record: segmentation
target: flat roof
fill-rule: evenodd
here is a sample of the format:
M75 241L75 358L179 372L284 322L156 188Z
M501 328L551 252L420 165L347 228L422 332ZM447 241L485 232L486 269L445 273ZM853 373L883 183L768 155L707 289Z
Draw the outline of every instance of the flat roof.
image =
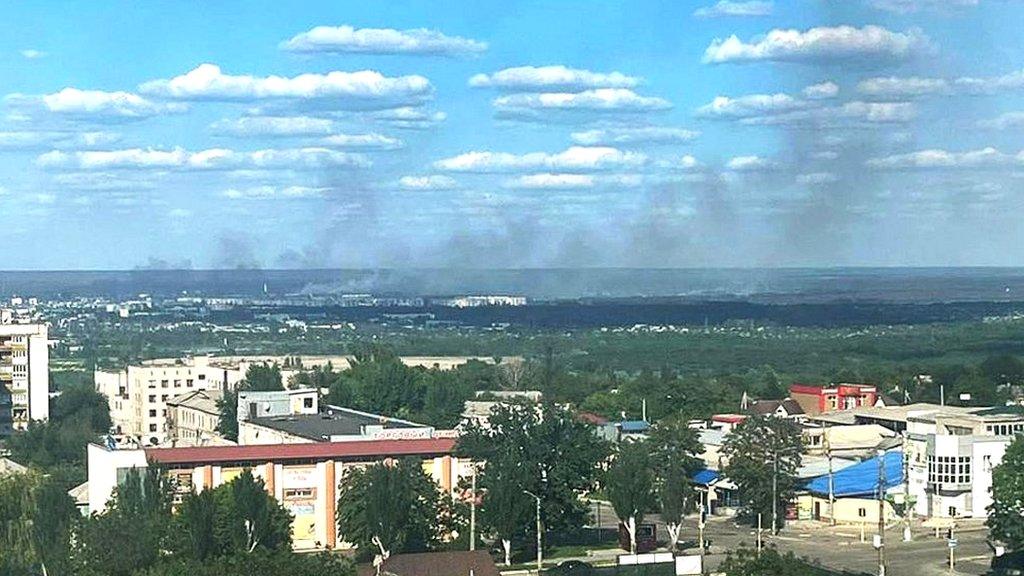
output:
M333 436L357 436L363 434L364 426L381 426L385 429L399 429L428 428L421 425L398 419L375 415L338 407L329 407L327 411L316 414L303 414L259 417L247 420L247 422L316 441L328 440Z
M162 448L144 448L147 460L166 465L238 463L259 463L284 460L356 460L378 457L449 455L454 451L457 439L452 438L433 438L427 439L373 440L288 444Z

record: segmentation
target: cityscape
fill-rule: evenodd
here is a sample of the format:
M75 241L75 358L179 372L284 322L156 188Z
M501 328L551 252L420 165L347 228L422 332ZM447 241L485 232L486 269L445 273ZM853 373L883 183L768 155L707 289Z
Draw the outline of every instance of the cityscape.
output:
M1023 5L1013 0L526 0L463 2L62 2L4 3L0 22L0 405L0 576L1024 576L1024 151Z

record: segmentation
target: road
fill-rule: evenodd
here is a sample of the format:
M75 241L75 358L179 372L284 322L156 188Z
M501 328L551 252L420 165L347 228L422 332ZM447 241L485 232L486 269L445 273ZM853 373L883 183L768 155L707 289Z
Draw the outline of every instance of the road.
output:
M878 574L878 555L871 542L876 526L865 526L865 542L861 542L860 527L850 525L833 527L814 521L790 522L777 537L765 536L766 543L774 543L780 551L789 551L833 569L868 574ZM948 545L945 536L936 539L934 532L917 524L913 529L913 541L902 542L902 527L893 527L886 531L886 556L887 576L945 576L950 574L948 563ZM986 541L988 533L981 521L963 521L957 531L956 566L954 575L979 576L986 574L993 554ZM711 517L706 525L705 538L710 541L712 556L709 560L710 567L714 569L723 553L737 548L742 544L751 547L756 546L756 530L746 526L740 526L731 518ZM696 516L684 522L683 539L691 543L697 540L698 534ZM610 507L605 503L601 508L601 528L615 529L616 521ZM659 525L659 538L667 541L667 532L658 518L647 518Z

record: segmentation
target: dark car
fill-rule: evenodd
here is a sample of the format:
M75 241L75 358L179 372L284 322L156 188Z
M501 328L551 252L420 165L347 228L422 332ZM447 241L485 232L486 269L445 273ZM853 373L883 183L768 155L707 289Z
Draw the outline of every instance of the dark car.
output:
M592 576L595 572L594 568L589 564L585 562L576 560L569 560L560 563L554 568L548 570L546 574L553 576Z

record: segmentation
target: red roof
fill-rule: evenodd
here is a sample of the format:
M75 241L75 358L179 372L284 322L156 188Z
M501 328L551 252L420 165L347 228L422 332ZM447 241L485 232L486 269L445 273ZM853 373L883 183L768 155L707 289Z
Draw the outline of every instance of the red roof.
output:
M426 439L372 440L317 443L231 446L186 447L182 448L151 448L145 449L147 459L162 464L214 464L226 462L262 462L282 460L339 460L384 457L443 455L452 454L457 440L449 437Z
M747 417L746 415L732 414L717 414L712 416L712 421L719 422L727 423L731 423L735 424L743 422Z

